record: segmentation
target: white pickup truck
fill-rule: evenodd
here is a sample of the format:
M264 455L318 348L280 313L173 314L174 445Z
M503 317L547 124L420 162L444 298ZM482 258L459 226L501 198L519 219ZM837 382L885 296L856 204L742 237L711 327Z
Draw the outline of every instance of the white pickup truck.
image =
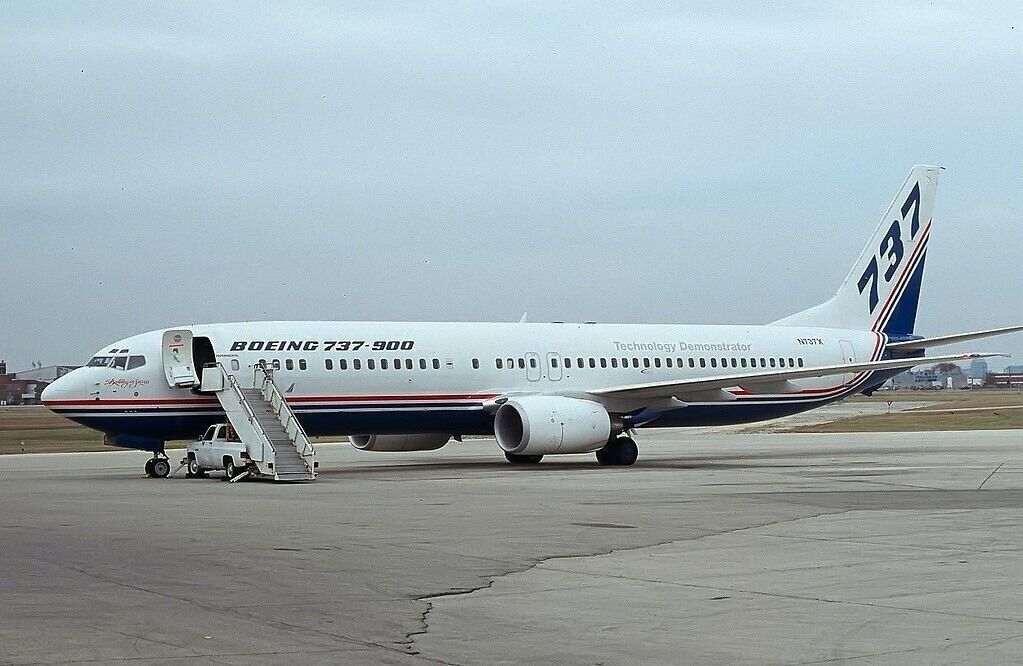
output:
M187 478L204 477L209 470L223 470L228 480L247 470L250 462L245 444L241 442L230 424L212 424L200 440L190 443L186 450Z

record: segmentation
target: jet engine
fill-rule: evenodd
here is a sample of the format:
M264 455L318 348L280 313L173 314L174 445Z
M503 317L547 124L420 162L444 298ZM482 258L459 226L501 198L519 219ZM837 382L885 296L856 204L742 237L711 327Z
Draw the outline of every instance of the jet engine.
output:
M353 435L348 438L355 448L368 451L398 452L435 450L444 446L450 440L450 435L440 434L402 434L398 435Z
M595 402L582 399L554 396L525 396L510 399L499 408L495 416L495 435L500 446L505 452L518 455L536 455L592 452L601 448L608 442L612 427L611 417L603 406Z

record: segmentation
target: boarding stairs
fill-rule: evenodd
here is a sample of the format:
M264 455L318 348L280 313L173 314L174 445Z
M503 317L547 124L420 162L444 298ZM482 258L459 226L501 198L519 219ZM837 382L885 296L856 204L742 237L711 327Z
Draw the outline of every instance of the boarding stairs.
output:
M222 364L216 363L203 368L201 391L215 394L240 439L246 446L250 457L261 475L273 477L275 481L310 481L315 479L317 463L315 451L294 413L276 384L271 369L259 364L253 368L252 386L243 386L233 374L228 373Z

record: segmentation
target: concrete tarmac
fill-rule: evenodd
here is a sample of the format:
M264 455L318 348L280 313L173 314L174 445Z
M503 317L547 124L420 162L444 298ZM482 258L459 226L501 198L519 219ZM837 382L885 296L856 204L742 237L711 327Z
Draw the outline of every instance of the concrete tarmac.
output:
M553 457L534 467L507 466L493 441L474 441L420 454L372 454L337 445L320 445L321 476L309 485L143 478L144 454L125 452L0 457L0 663L272 664L277 663L563 663L567 664L704 663L1018 663L1023 652L1023 437L1021 431L905 434L745 434L702 430L640 431L640 461L631 468L599 468L590 456Z

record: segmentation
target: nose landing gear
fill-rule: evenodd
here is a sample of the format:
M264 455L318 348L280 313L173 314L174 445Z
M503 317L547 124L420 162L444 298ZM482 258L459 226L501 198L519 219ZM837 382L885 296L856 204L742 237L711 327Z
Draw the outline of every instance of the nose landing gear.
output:
M165 478L170 475L171 469L169 460L165 454L155 454L153 458L146 462L145 467L146 475L152 478Z

